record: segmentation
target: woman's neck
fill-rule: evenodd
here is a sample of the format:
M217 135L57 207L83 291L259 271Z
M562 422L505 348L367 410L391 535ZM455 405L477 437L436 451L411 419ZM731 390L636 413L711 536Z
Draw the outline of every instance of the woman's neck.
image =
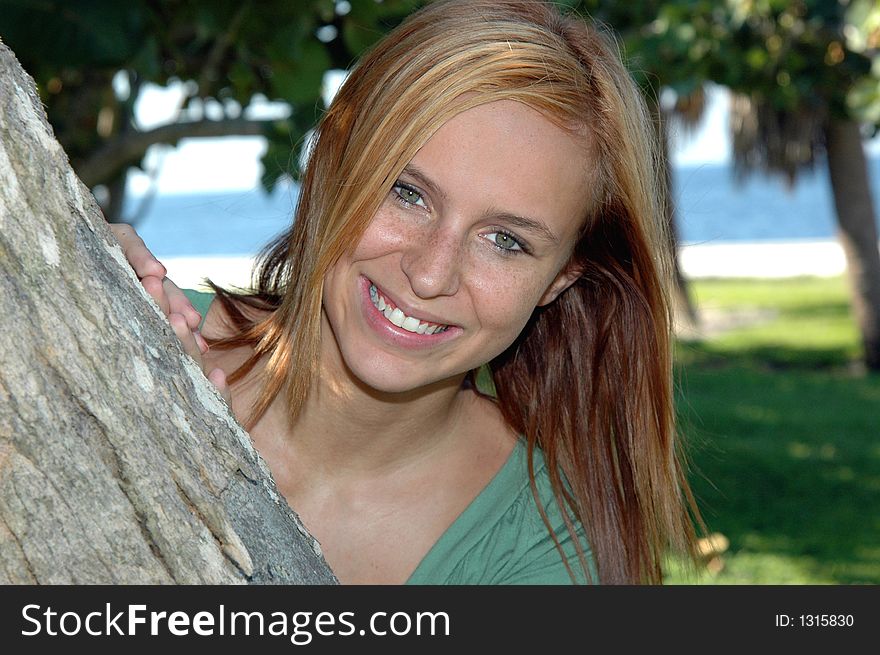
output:
M442 452L449 453L460 441L462 417L474 408L474 394L462 387L464 375L405 393L381 393L362 384L343 366L323 361L321 372L314 377L308 399L293 423L289 419L285 394L280 393L259 423L263 424L253 435L261 447L269 447L278 456L297 459L296 468L301 471L305 468L322 478L344 476L367 478L413 467Z

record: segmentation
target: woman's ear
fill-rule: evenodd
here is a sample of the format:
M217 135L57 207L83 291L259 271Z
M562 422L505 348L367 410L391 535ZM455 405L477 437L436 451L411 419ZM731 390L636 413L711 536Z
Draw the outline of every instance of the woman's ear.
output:
M579 265L570 265L563 268L546 290L537 303L538 306L543 306L548 304L555 300L559 295L576 281L583 274L583 267Z

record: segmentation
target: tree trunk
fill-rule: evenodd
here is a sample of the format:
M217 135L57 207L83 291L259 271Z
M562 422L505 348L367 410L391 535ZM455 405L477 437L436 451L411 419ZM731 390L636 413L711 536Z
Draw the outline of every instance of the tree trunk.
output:
M826 126L825 133L830 178L837 216L839 237L847 260L848 275L852 291L852 303L853 311L863 342L866 364L869 370L880 371L880 249L878 245L878 232L864 151L858 125L853 121L830 120Z
M660 152L660 164L663 169L659 178L666 188L661 190L663 194L663 216L666 222L666 235L669 240L673 269L673 283L672 296L675 321L679 330L689 333L695 333L699 325L699 318L696 307L691 298L688 281L682 273L679 256L679 244L674 194L673 166L670 157L668 119L660 107L657 98L650 98L648 102L653 116L657 146Z
M118 223L127 222L133 224L135 223L131 221L127 221L123 213L126 197L126 188L128 173L128 168L123 168L115 178L106 184L107 201L101 208L103 214L106 221L110 223Z
M332 583L336 581L311 537L277 491L266 466L224 402L179 345L167 321L136 280L89 193L70 169L65 153L52 135L31 79L21 69L11 52L0 42L0 583Z

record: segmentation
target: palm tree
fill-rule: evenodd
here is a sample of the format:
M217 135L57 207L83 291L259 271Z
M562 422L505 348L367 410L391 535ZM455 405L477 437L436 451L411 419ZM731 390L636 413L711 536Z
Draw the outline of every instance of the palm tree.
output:
M736 93L732 102L731 120L736 174L741 177L757 171L783 175L792 185L800 173L823 161L828 167L836 213L839 238L845 254L852 295L852 308L864 346L864 361L869 370L880 371L880 253L875 212L858 116L860 107L853 102L854 91L867 83L877 89L878 81L870 76L870 56L880 59L870 48L871 39L863 39L861 51L848 47L846 36L854 36L875 16L874 30L880 31L880 9L857 0L848 8L837 0L799 0L787 3L754 3L742 1L734 3L732 46L741 58L738 66L719 66L717 81L732 87ZM875 46L880 43L880 34L874 31Z
M675 103L668 107L663 105L656 94L648 94L648 105L654 117L653 125L655 129L657 143L660 150L660 161L663 168L661 178L665 185L664 194L664 217L672 254L673 272L673 293L674 313L678 328L693 333L699 326L699 315L686 279L680 266L678 218L674 193L675 185L674 177L675 173L671 157L671 141L670 126L676 123L686 130L694 128L701 120L705 110L705 88L701 85L689 94L677 97Z

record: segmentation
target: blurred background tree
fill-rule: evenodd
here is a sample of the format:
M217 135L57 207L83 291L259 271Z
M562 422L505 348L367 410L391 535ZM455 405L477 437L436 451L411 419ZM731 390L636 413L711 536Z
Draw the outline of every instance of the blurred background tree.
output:
M270 188L283 174L296 174L293 155L318 117L323 79L327 69L347 69L362 51L405 17L418 4L413 0L346 2L330 0L133 0L125 3L114 0L0 0L0 36L36 81L51 124L78 175L96 194L109 221L131 220L133 216L123 216L127 172L131 166L143 167L145 153L152 144L176 144L181 138L236 135L266 135L270 145L264 157L264 184ZM147 82L165 86L182 83L183 95L175 115L166 123L146 130L137 123L135 107ZM266 120L253 117L253 107L267 100L279 100L288 107L282 116Z
M880 4L873 0L647 0L622 4L612 0L579 0L565 3L613 27L621 36L630 65L656 115L660 143L669 155L669 121L676 121L686 128L699 121L705 105L705 83L711 81L732 89L731 128L734 151L734 173L740 180L755 172L782 176L793 186L799 174L823 162L829 169L840 242L845 253L852 294L853 313L862 336L865 363L870 370L880 370L880 253L875 209L862 140L880 129ZM679 306L692 320L696 317L683 278L677 266ZM673 237L676 233L674 204L667 202L667 217ZM673 198L671 168L667 165L667 198Z
M799 174L823 162L828 168L836 212L839 238L845 254L852 295L853 312L862 337L866 367L880 372L880 254L875 209L862 140L880 127L880 5L874 0L728 0L728 30L721 33L720 45L709 72L713 80L734 90L731 115L735 174L741 177L757 172L784 176L793 186Z

